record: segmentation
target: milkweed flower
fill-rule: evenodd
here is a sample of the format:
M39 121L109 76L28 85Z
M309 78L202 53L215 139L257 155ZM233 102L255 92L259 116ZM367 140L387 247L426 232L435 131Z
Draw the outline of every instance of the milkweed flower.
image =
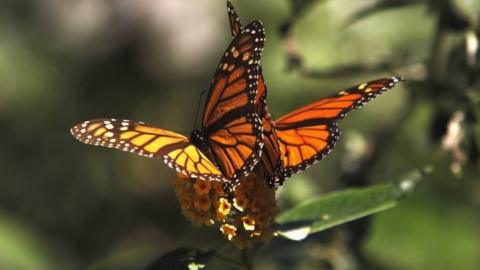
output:
M236 196L233 200L233 204L236 209L242 212L245 210L248 205L247 202L247 198L244 196Z
M252 216L248 215L243 217L242 216L243 226L246 231L254 231L255 229L255 220Z
M224 224L220 226L220 231L226 236L228 240L232 240L236 235L237 229L235 226L228 224Z
M219 221L224 221L230 212L231 208L231 204L227 199L222 197L217 201L215 205L216 215L216 219Z
M239 248L244 248L249 246L255 241L267 241L272 237L273 233L271 226L274 220L277 210L275 195L275 190L271 188L263 177L260 177L261 173L252 173L247 177L243 178L233 191L225 191L223 183L218 182L201 180L196 178L189 178L179 175L175 183L175 191L181 207L183 215L195 226L218 226L220 232L230 241Z

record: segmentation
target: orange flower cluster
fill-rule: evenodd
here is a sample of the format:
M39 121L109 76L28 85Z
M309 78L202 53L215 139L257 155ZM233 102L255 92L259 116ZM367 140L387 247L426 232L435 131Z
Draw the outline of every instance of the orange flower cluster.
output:
M198 226L204 225L209 226L217 224L223 235L235 245L240 248L250 246L254 240L267 241L271 238L272 234L271 224L273 223L277 210L275 198L275 190L269 187L265 179L253 173L243 179L233 192L226 193L223 188L223 184L219 182L207 181L194 178L187 178L180 175L175 182L175 191L178 198L184 215L193 225Z

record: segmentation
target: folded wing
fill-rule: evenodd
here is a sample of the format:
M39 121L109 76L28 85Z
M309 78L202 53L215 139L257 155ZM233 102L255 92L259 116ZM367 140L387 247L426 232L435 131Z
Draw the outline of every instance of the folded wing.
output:
M241 177L248 175L259 160L263 143L263 135L261 122L255 110L255 102L260 58L264 42L264 32L263 25L258 21L254 21L242 29L229 45L219 64L209 91L203 115L202 130L208 139L211 150L216 162L226 177L235 185Z

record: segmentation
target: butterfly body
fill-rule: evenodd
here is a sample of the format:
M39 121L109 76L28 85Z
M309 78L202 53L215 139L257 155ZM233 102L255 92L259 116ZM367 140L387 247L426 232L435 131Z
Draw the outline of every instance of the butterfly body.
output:
M72 135L80 141L89 144L117 149L152 158L162 158L167 165L176 171L188 177L210 180L222 181L234 188L242 178L250 173L259 160L263 143L263 131L261 123L254 106L259 72L258 67L264 42L264 32L262 22L254 21L244 28L238 36L230 42L218 65L208 92L207 101L205 105L200 129L192 131L188 137L168 130L158 128L144 123L127 120L107 119L94 119L78 124L71 129Z
M255 169L261 173L272 187L281 185L286 177L303 170L322 159L332 151L340 135L340 130L336 122L344 117L350 111L360 107L378 95L395 86L402 78L398 77L384 78L354 86L300 108L276 120L271 117L266 104L267 90L259 63L265 40L263 26L260 22L255 21L242 28L232 4L227 2L233 38L218 66L210 87L200 129L192 131L188 137L168 130L158 128L144 123L127 120L105 119L95 119L78 124L71 129L72 134L83 143L119 149L147 157L160 157L170 167L176 171L189 177L205 180L224 181L226 188L232 189L246 176Z
M207 137L205 136L201 130L193 130L190 135L190 140L194 146L195 145L198 148L204 152L208 147Z
M324 98L293 111L273 121L266 104L267 91L260 65L256 100L256 110L263 124L264 136L264 148L259 167L271 187L281 186L286 178L305 170L313 164L323 159L332 151L341 133L336 121L345 117L349 111L359 108L380 94L394 87L403 78L399 77L384 78L360 84L341 91L329 97ZM232 36L235 37L241 33L243 28L233 5L227 0L227 8Z

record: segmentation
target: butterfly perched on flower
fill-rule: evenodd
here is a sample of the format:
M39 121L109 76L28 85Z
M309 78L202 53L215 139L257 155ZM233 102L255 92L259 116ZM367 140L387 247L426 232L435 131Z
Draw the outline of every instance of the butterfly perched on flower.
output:
M152 158L156 157L162 158L165 163L179 173L191 178L222 181L231 185L236 185L241 178L249 174L259 160L263 143L263 129L255 107L260 58L264 43L264 29L262 23L258 21L254 21L241 30L228 46L218 66L209 90L203 114L201 128L192 132L188 137L172 131L158 128L144 123L127 120L111 119L94 119L78 124L71 129L73 136L83 143L117 149Z
M394 87L403 78L399 77L382 78L348 88L337 93L300 108L274 121L271 116L266 105L266 99L267 91L262 72L259 66L260 73L258 81L257 98L257 112L262 120L264 132L264 148L263 155L259 164L271 186L280 186L286 178L294 174L305 170L314 163L319 161L332 151L341 133L336 122L344 117L349 111L359 108L380 94ZM243 29L233 5L227 0L227 8L232 34L235 38Z

